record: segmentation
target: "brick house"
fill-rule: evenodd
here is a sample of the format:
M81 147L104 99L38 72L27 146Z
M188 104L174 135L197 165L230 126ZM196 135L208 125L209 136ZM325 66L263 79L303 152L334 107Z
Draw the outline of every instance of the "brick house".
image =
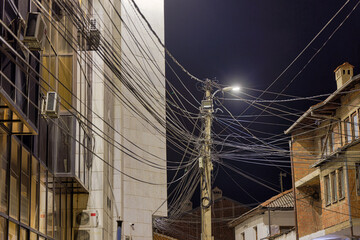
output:
M353 66L347 62L334 69L337 86L337 90L330 95L327 99L309 108L285 133L291 135L290 148L292 168L292 175L296 201L295 208L297 224L297 232L299 239L347 239L360 235L360 160L359 156L360 142L359 120L360 102L360 75L353 76Z
M248 211L249 208L238 202L229 198L222 196L222 190L216 187L212 190L213 193L214 201L212 205L212 234L215 240L235 240L234 229L227 225L228 221ZM193 210L191 202L186 202L187 207L187 211L182 214L179 218L167 221L167 226L165 231L161 231L162 233L177 239L182 240L196 240L201 239L201 211L200 207L194 208Z

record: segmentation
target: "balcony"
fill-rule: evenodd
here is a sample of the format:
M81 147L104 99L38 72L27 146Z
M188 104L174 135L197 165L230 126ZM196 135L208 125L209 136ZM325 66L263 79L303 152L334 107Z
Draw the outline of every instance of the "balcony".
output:
M53 166L56 177L61 178L62 182L72 189L76 193L88 193L89 181L89 168L91 167L92 157L91 150L92 143L91 138L87 132L85 127L82 127L80 122L72 115L62 115L55 123L52 130L55 138L49 141L53 149L52 153L55 160Z

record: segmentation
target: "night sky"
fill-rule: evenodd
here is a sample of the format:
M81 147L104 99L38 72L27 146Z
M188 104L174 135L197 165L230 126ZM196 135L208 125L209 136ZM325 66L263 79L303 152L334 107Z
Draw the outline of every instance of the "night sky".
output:
M217 79L219 83L226 85L239 84L244 87L243 91L250 89L265 90L305 47L335 14L346 1L334 0L319 0L315 1L305 0L290 1L286 0L274 0L268 1L254 0L165 0L165 37L166 47L187 70L201 79ZM346 61L355 66L354 75L359 74L360 60L360 5L351 15L307 66L283 92L285 94L302 97L331 93L336 90L336 85L333 70L339 65ZM353 8L358 1L350 1L347 5L319 36L304 53L269 90L275 92L280 93L309 61L314 54L318 51ZM244 194L224 172L220 170L213 185L222 188L224 195L244 203L254 203L253 199ZM280 169L273 167L268 167L251 164L239 164L238 167L278 186ZM231 173L233 178L259 201L263 201L276 194L260 185L245 179L235 173ZM251 108L243 112L247 105L243 103L233 102L223 102L234 115L259 113L259 111ZM284 124L284 126L273 126L269 130L269 125L261 124L254 124L250 127L263 131L280 134L290 126L290 122L278 119L278 123ZM198 90L197 83L177 69L179 75L198 100L202 100L203 92ZM315 103L310 101L299 101L287 104L290 107L305 111ZM173 74L167 69L167 78L171 81L181 90ZM180 160L181 156L168 149L168 158ZM285 178L285 189L291 188L291 175ZM262 98L269 99L274 99L274 95L265 94ZM255 96L259 96L261 92L256 92ZM197 195L193 198L196 204ZM285 169L290 173L290 168Z

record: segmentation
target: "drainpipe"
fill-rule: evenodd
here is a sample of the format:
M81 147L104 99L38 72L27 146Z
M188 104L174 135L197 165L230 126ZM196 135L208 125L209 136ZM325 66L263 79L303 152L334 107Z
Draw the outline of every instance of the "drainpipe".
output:
M347 193L348 205L349 217L350 231L351 235L351 239L354 239L353 228L352 216L351 211L351 204L349 186L349 176L348 167L347 158L345 155L345 160L346 176L346 183Z
M295 222L296 240L299 240L298 227L298 222L297 209L296 202L297 204L296 197L295 182L294 167L293 163L292 146L292 140L290 140L289 143L290 158L291 162L291 168L292 180L292 184L294 200L294 206Z

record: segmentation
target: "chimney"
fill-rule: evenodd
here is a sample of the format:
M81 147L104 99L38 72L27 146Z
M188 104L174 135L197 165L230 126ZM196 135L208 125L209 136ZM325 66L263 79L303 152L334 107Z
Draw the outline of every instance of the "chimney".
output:
M222 190L217 187L215 187L212 191L213 197L213 201L214 201L222 197Z
M193 205L191 201L189 200L185 200L187 201L183 202L183 211L186 212L192 210L192 205Z
M353 75L353 68L355 67L347 62L346 62L341 65L337 67L334 71L335 73L335 77L337 85L337 89L338 89L344 85L348 80L350 80Z

